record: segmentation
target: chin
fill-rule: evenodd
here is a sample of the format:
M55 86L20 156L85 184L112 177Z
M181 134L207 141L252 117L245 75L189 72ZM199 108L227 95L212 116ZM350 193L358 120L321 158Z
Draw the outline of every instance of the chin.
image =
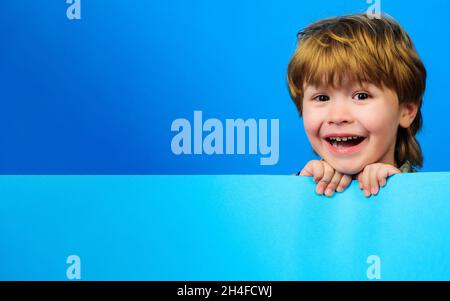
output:
M348 164L336 164L336 166L332 166L334 165L330 163L331 166L337 171L343 174L350 175L354 175L359 173L363 168L363 166L358 165L354 165L354 164L349 166Z

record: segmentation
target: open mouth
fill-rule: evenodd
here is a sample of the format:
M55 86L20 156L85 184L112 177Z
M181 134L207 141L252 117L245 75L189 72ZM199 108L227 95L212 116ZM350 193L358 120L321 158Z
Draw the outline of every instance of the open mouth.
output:
M367 137L357 136L349 136L345 137L328 137L324 139L332 146L339 149L353 147L358 145Z

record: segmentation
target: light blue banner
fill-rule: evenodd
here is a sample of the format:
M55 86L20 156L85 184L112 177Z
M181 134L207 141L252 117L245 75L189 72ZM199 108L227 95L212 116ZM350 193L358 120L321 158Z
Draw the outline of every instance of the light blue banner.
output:
M0 280L64 280L69 279L94 280L374 280L450 280L450 200L445 190L450 182L450 173L395 174L376 197L365 198L355 182L345 191L330 198L316 195L312 178L288 176L57 176L0 176Z

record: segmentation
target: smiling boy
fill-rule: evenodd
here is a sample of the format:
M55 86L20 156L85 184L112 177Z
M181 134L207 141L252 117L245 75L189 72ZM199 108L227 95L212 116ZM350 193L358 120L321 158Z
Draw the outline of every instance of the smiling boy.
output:
M364 13L322 20L310 25L298 34L298 46L289 64L287 74L290 94L303 120L305 132L315 153L323 159L309 161L298 174L305 176L312 176L317 183L316 192L330 196L336 191L342 192L353 179L357 179L366 196L378 193L380 187L384 186L388 177L397 173L415 171L415 167L422 167L423 157L420 146L415 136L422 126L421 107L426 79L426 71L408 35L395 20L385 15L378 19L370 19Z

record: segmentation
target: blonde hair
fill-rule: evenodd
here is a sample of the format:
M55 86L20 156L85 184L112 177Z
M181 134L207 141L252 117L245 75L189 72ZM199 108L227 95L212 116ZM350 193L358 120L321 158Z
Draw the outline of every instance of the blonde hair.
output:
M400 104L413 103L418 106L418 112L413 122L409 128L398 128L395 150L395 159L398 165L408 161L414 167L421 167L423 163L423 157L420 145L415 136L422 127L421 105L426 83L426 70L416 51L411 39L404 29L391 17L384 15L378 19L370 19L364 14L355 14L321 20L308 26L298 34L298 46L288 65L287 77L289 92L301 116L304 88L306 84L317 86L321 84L335 86L343 80L345 76L350 76L360 83L365 81L370 82L380 87L384 85L396 91Z

